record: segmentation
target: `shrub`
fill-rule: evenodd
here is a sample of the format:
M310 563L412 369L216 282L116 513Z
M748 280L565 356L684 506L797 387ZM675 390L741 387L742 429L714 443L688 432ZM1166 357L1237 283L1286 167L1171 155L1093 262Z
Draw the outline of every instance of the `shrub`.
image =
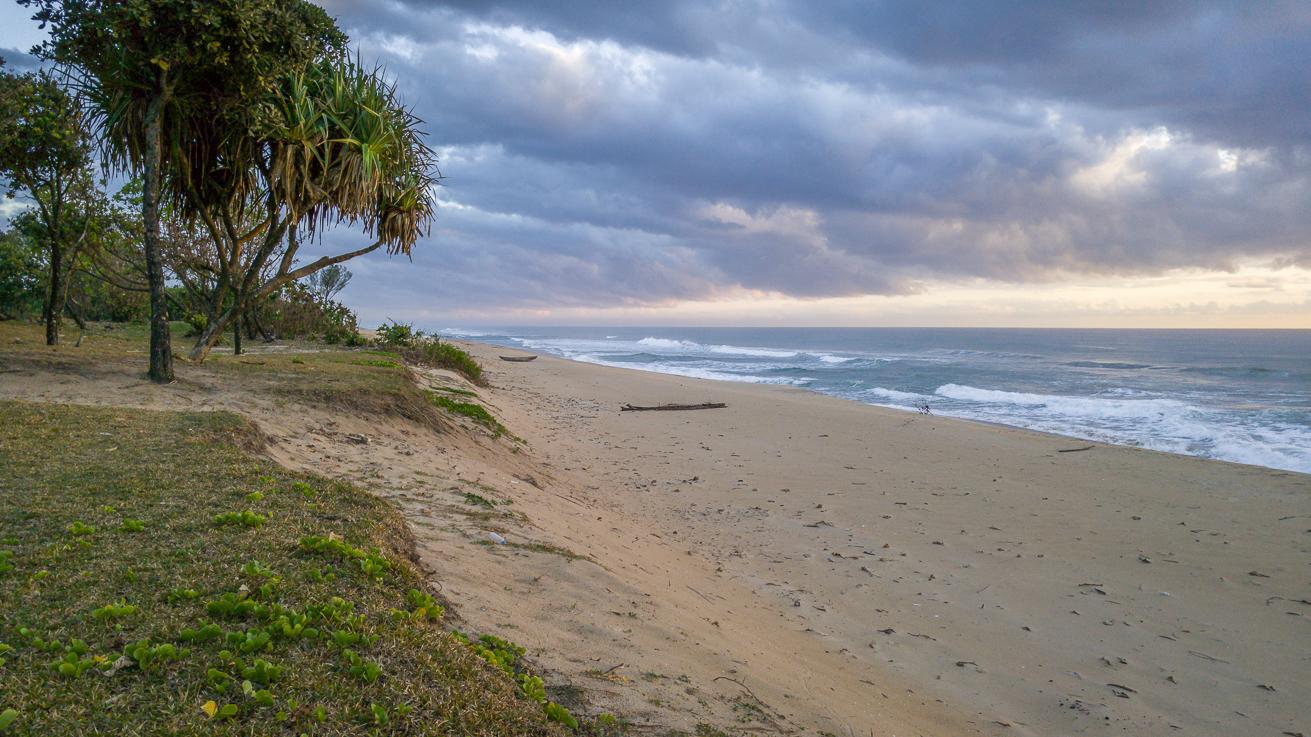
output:
M273 336L282 339L311 339L318 338L329 344L351 344L362 341L358 333L357 316L345 305L324 296L297 282L285 286L271 299L260 306L256 311L255 316L261 327ZM248 331L249 337L254 338L253 332Z
M389 323L385 323L377 328L375 341L382 346L397 348L413 348L422 337L422 332L414 330L413 324L401 323L393 320Z
M432 339L421 343L413 353L407 357L414 362L438 368L448 369L457 372L473 383L481 386L486 384L481 367L469 353L451 344Z

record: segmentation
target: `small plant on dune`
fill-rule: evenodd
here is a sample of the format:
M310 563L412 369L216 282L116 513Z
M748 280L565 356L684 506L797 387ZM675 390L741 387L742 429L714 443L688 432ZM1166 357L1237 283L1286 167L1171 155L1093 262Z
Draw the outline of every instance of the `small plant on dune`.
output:
M165 596L165 602L171 604L175 604L180 602L193 600L199 598L199 591L189 588L179 588L169 591Z
M346 662L348 672L366 683L374 683L379 679L382 673L382 668L378 663L364 659L352 650L344 648L342 655Z
M227 632L225 636L225 644L231 648L235 648L239 653L248 654L262 652L271 649L272 635L268 630L261 628L256 628L252 630Z
M390 561L377 550L366 551L330 537L313 535L304 537L300 541L300 547L307 552L330 555L355 561L359 569L367 576L377 581L381 581L386 572L392 567Z
M187 657L190 652L184 649L179 649L171 643L152 644L149 639L144 639L124 647L123 654L136 663L140 670L146 671L155 665L165 662Z
M121 599L116 603L112 603L96 609L91 612L93 618L100 621L122 618L136 613L138 609L135 605L130 605Z
M507 432L506 428L482 406L476 403L459 401L448 397L438 395L431 391L427 393L430 402L434 405L451 413L468 418L491 431L496 438Z
M257 528L263 525L267 521L267 517L256 513L250 510L245 511L219 514L214 516L213 521L216 526L243 526L249 528Z
M521 660L526 651L523 647L504 639L488 634L481 635L477 640L472 640L466 635L458 630L452 630L452 634L457 640L462 642L485 660L514 679L523 694L530 699L542 705L544 712L548 718L574 729L578 729L578 722L565 707L549 700L542 679L522 668Z
M257 560L253 560L242 566L241 571L244 575L261 578L272 578L277 575L272 569Z
M123 518L120 528L122 531L131 533L140 532L145 529L145 524L142 520L131 518Z
M13 571L16 568L12 561L14 556L13 552L9 550L0 550L0 575Z
M215 701L211 700L202 705L201 710L211 719L220 721L235 718L239 712L239 707L235 704L226 704L220 707Z
M464 503L474 506L478 506L487 509L494 509L497 505L493 502L478 494L470 492L464 492L463 497Z
M455 387L440 386L436 387L433 387L434 391L455 395L476 398L479 396L476 391Z
M256 658L251 665L242 667L241 672L243 678L254 683L267 686L280 678L284 669L260 658Z
M97 530L94 526L85 524L79 521L75 521L67 527L67 531L74 536L84 536L92 534Z
M407 602L414 617L421 620L440 620L445 613L443 608L432 595L417 589L410 589L406 595Z
M406 357L413 362L456 372L476 385L485 386L486 382L482 368L469 353L452 344L435 339L420 342L412 351L407 352Z
M179 633L177 639L184 642L202 643L219 639L223 635L223 631L221 627L214 623L209 623L197 628L183 628Z
M62 658L51 663L51 667L67 678L78 678L88 669L102 665L108 661L104 656L87 656L90 648L85 642L80 639L74 638L64 649L65 653Z
M256 602L233 593L229 592L206 604L206 612L211 616L222 619L243 619L254 613L262 606Z

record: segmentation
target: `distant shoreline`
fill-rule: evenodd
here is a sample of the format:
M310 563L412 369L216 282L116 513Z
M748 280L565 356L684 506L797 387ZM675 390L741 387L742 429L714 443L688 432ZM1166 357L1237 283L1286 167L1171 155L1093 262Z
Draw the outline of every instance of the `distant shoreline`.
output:
M631 371L643 374L675 377L697 381L718 382L739 385L770 387L774 390L794 390L838 400L862 406L891 410L899 414L921 415L915 408L864 401L801 385L689 376L635 365L629 366L585 360L519 346L483 341L473 337L442 337L453 342L482 346L491 349L508 349L541 355L578 364ZM981 419L936 412L930 407L932 416L979 426L1008 429L1085 444L1090 443L1097 445L1164 454L1168 456L1196 459L1277 472L1311 476L1309 472L1153 448L1123 442L1119 442L1028 427L996 420Z

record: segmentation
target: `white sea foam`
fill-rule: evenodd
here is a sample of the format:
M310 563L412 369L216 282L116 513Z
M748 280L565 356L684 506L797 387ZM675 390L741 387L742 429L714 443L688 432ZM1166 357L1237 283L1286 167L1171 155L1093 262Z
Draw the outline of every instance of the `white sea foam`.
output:
M876 387L862 392L862 395L878 399L884 399L902 402L920 402L933 399L933 397L917 393L900 391L882 387Z
M681 364L617 362L597 355L583 353L572 356L574 360L601 365L695 378L746 383L804 386L812 382L809 378L774 377L737 373Z
M717 354L736 355L752 357L775 358L793 358L799 355L797 351L793 351L758 348L743 347L728 345L716 345L709 348L709 352Z
M823 353L812 354L823 363L830 364L837 364L846 363L857 360L855 357L846 357Z
M1289 424L1255 424L1240 414L1196 406L1175 399L1052 395L995 390L947 383L934 391L938 398L956 401L936 408L944 414L1013 425L1058 434L1290 470L1311 472L1311 428Z
M701 345L694 342L680 340L651 337L645 337L637 341L637 345L658 350L695 351L701 349Z

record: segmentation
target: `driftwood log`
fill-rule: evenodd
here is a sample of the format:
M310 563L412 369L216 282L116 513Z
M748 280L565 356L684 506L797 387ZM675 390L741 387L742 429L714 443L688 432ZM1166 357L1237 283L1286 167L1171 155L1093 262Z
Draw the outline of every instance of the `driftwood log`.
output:
M621 411L671 411L712 409L725 408L727 403L723 403L707 402L709 403L691 404L668 404L652 406L637 406L630 404L626 404L621 407Z

